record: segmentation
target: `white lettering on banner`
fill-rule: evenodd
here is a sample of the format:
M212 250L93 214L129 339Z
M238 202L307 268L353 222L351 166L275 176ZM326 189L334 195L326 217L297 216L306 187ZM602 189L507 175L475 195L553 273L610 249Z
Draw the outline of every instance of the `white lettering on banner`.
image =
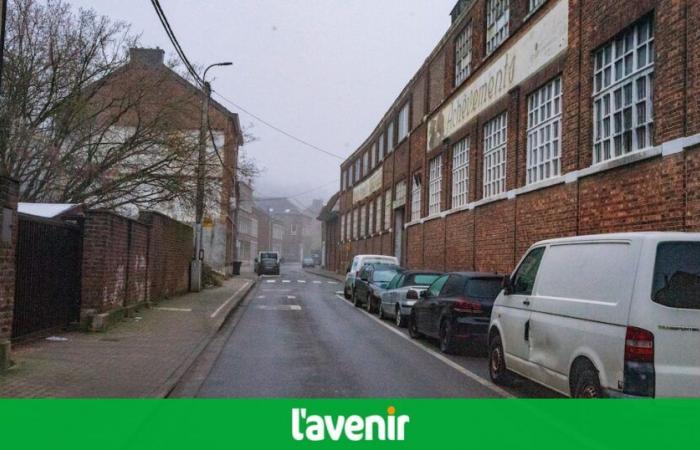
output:
M501 98L512 88L538 71L564 51L568 45L568 0L560 0L557 4L528 31L523 35L502 55L491 63L475 78L466 84L451 101L450 101L431 118L428 124L428 151L438 146L447 138L481 112Z
M353 196L352 198L353 204L362 200L381 189L383 177L383 166L379 166L372 175L353 189Z

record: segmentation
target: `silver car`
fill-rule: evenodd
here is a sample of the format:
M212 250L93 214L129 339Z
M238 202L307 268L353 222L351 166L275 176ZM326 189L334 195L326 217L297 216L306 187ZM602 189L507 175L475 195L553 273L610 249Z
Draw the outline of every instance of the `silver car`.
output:
M413 306L418 299L420 292L426 289L442 274L440 272L420 271L409 271L399 272L389 283L381 295L381 302L379 306L378 312L380 319L393 319L398 327L405 327Z

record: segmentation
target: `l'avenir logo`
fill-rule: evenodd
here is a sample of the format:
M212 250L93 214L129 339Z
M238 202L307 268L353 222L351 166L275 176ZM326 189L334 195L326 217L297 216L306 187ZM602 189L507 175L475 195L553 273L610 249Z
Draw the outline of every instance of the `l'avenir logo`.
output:
M294 440L299 441L307 440L312 441L322 441L328 439L335 441L340 440L343 436L350 441L404 441L405 437L406 426L410 421L410 417L406 415L396 415L396 407L388 406L386 415L374 415L364 416L354 415L346 416L318 415L308 413L306 408L293 408L291 416L292 436Z

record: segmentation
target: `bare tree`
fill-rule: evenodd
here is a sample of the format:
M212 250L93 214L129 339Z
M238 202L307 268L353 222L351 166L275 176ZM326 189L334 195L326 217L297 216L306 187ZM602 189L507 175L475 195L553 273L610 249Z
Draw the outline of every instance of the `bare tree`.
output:
M196 134L183 131L192 129L192 117L197 117L197 91L163 100L163 85L173 78L166 72L123 70L128 61L127 49L138 42L126 23L113 21L90 10L74 11L63 1L12 0L8 6L3 90L0 100L0 169L20 181L20 196L23 201L38 201L84 203L90 206L117 208L127 205L144 208L171 201L191 206L195 180ZM221 165L212 154L207 161L208 195L215 199L220 182Z

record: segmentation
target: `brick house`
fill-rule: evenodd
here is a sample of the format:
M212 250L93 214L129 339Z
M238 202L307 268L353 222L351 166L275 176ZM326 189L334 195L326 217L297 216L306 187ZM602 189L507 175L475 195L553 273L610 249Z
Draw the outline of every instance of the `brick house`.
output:
M356 253L396 254L407 267L447 270L480 270L510 272L530 244L549 237L623 231L700 229L700 150L700 11L688 0L595 1L565 0L460 0L452 12L452 24L362 145L341 164L338 236L335 268L340 271Z
M95 99L106 102L128 98L131 92L138 92L138 109L129 112L119 119L118 125L125 128L135 127L152 113L169 109L176 112L169 118L182 133L196 141L200 129L202 96L201 90L164 64L164 51L160 49L131 48L129 62L97 84L99 91ZM243 141L238 115L228 110L215 100L210 99L209 116L213 137L220 154L221 159L216 155L212 139L207 141L207 158L210 171L207 175L206 186L209 195L205 210L203 238L204 246L204 259L214 270L230 274L236 255L236 173L238 166L238 153ZM177 199L159 205L154 209L185 223L194 223L194 208L182 199ZM196 150L192 155L192 168L196 167Z
M0 175L0 282L0 372L10 366L10 340L12 333L15 287L15 260L17 236L17 218L18 182Z
M237 218L238 227L237 240L238 259L243 262L243 264L252 266L254 259L257 255L258 249L258 233L259 229L258 222L258 218L254 210L253 189L250 183L241 181L238 184L239 202Z

